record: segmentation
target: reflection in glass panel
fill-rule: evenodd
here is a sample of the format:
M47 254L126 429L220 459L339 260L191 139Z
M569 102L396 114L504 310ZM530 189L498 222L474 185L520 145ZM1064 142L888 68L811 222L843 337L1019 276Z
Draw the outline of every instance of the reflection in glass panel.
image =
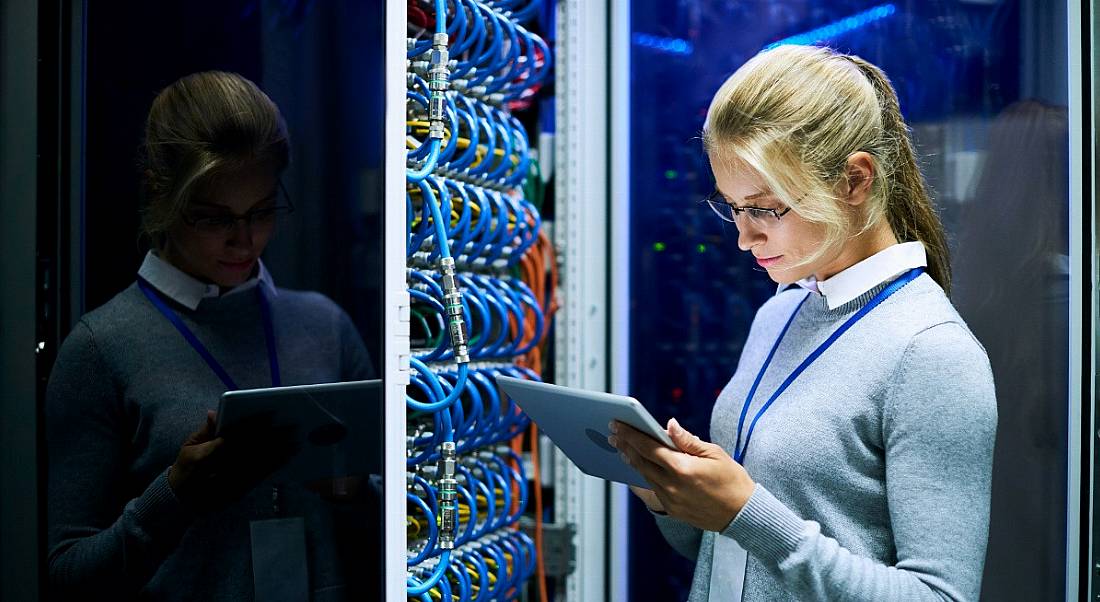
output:
M754 311L775 292L775 286L736 245L736 231L698 203L714 186L698 137L711 97L725 78L758 51L773 43L820 43L863 57L883 68L895 85L951 245L955 305L988 352L997 386L999 413L989 543L983 587L983 599L1059 599L1064 597L1068 270L1067 229L1066 7L1061 3L1020 0L872 2L859 0L747 2L634 0L631 13L631 280L631 395L645 402L660 422L675 415L691 432L707 433L712 402L735 370ZM631 588L657 599L684 599L690 587L693 564L671 552L637 501L631 513Z
M120 599L380 599L382 403L376 368L381 347L383 44L384 5L380 3L234 0L184 3L120 2L84 7L87 75L79 106L86 116L84 221L79 250L86 270L80 297L88 313L61 347L47 394L50 583L54 596L68 600L92 590ZM159 103L158 131L139 149L153 97L171 84L175 100ZM269 97L277 107L289 136L289 165L283 165L285 141L269 162L261 140L282 139ZM194 193L176 195L194 168L213 156L225 160L196 176ZM275 393L239 391L221 398L225 390L357 381ZM214 71L237 74L205 75L172 84L187 74ZM149 217L164 209L163 224Z

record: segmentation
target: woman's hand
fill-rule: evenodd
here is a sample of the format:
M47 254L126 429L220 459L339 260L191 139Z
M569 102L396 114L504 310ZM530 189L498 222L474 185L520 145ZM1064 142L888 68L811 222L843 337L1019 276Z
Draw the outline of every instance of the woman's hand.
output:
M698 528L719 532L725 528L747 502L754 489L754 483L742 466L737 463L718 445L705 442L685 430L673 419L668 422L668 433L680 451L670 449L654 439L629 426L617 421L609 425L612 434L608 441L618 449L623 460L640 472L653 487L652 492L665 512ZM640 488L634 492L646 500L639 491L647 491Z
M181 447L178 455L168 474L168 482L174 493L184 505L196 512L206 512L216 510L241 498L265 478L285 463L297 451L290 442L289 430L276 428L258 421L234 430L230 437L214 437L216 412L208 411L205 421L199 429L188 437Z
M652 490L632 485L628 486L632 492L642 500L651 511L661 513L667 513L660 501Z

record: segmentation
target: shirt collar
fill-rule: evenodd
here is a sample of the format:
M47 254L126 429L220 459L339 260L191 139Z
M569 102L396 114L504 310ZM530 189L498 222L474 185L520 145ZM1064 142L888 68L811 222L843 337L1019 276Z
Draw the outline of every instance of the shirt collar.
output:
M798 286L824 296L829 310L840 307L879 285L896 277L914 268L927 266L926 251L922 242L915 241L892 245L834 275L826 280L818 281L812 275L797 282ZM783 290L786 285L780 285L779 291Z
M264 291L271 297L278 295L273 281L262 260L258 259L258 269L256 275L221 295L217 285L205 283L184 272L156 255L153 251L148 251L137 274L165 296L191 310L195 310L204 298L227 296L250 290L259 285L264 287Z

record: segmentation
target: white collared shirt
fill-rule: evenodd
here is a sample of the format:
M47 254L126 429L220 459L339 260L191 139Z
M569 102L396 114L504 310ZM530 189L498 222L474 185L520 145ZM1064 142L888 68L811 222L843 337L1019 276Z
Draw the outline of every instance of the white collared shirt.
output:
M914 268L927 266L927 256L923 243L916 241L892 245L834 275L826 280L818 281L812 275L795 283L801 287L820 294L825 297L826 303L830 310L842 306L884 282L891 280ZM780 285L778 290L782 291L786 285Z
M218 285L205 283L184 272L156 255L153 251L148 251L137 274L164 295L191 310L196 310L203 298L231 295L250 290L258 285L264 286L264 291L271 297L277 296L277 292L272 278L260 258L257 262L258 266L257 275L221 295Z

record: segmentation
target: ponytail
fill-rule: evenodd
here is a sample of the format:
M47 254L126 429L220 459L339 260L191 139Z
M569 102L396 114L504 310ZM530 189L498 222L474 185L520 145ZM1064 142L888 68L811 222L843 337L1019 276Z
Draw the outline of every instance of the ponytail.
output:
M858 57L849 55L845 57L856 65L873 86L881 108L883 136L892 142L887 148L895 154L891 159L879 163L892 165L894 169L886 174L886 217L896 238L900 242L921 241L927 251L929 274L949 296L951 283L949 252L942 224L933 206L917 164L909 130L901 115L899 101L893 88L884 72L876 66Z

